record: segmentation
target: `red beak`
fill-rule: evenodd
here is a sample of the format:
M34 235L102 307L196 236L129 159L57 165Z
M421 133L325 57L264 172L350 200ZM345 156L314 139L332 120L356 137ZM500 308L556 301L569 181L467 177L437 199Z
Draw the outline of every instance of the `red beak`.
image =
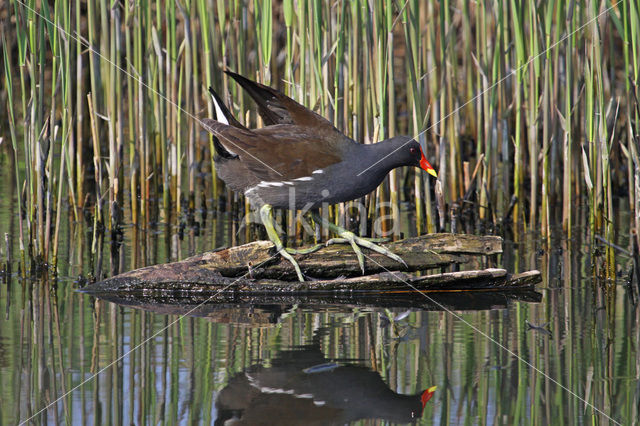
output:
M421 153L420 168L422 169L436 178L437 178L437 173L427 160L424 154L421 149Z
M432 386L423 392L421 396L422 407L424 408L426 404L432 397L434 393L437 388L437 386Z

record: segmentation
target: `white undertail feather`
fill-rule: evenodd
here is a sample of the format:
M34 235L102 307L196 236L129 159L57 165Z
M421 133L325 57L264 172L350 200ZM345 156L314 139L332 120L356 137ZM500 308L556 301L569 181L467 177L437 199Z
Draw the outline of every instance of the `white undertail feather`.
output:
M220 106L217 101L215 96L212 96L212 97L216 112L216 120L224 124L229 125L229 122L225 116Z
M226 125L229 125L229 122L222 110L215 96L211 96L213 101L216 112L216 121L217 121ZM236 153L229 149L225 147L228 152L233 155L237 155Z

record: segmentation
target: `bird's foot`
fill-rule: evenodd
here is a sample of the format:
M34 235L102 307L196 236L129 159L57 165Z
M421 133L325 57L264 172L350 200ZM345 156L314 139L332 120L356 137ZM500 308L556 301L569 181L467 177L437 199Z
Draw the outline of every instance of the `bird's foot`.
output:
M349 243L357 256L358 262L364 276L365 273L364 262L364 256L360 247L364 247L386 256L402 264L406 267L408 266L402 258L387 249L376 244L370 240L356 235L352 232L348 231L337 232L340 238L334 238L327 241L326 245L335 244L342 244Z
M318 250L324 246L321 244L317 244L309 248L303 249L297 249L282 247L277 247L279 254L285 258L290 261L294 268L298 277L299 281L305 281L305 278L301 271L299 266L297 262L291 255L304 255L312 253Z
M297 261L293 257L291 253L296 254L298 252L294 249L289 249L285 248L274 227L273 223L272 208L269 204L265 204L260 209L260 215L270 240L275 246L276 250L281 256L289 261L293 265L299 281L304 282L305 280Z
M317 251L324 246L322 245L324 244L317 244L313 246L305 249L299 249L285 248L285 249L289 254L296 255L304 255L316 252Z
M281 256L289 261L293 266L297 275L299 281L304 282L305 280L300 268L297 262L289 252L288 249L280 245L280 246L276 245L276 248L278 252Z

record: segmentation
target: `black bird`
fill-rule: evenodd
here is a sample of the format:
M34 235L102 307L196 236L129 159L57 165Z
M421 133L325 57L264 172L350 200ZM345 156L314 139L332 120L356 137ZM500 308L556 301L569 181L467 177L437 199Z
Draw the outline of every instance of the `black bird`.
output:
M328 360L318 346L310 345L280 352L272 359L268 367L260 364L253 365L231 377L226 386L217 393L215 404L217 413L216 425L328 425L350 424L358 420L367 419L404 424L418 421L422 416L427 403L433 397L437 387L433 386L414 394L400 394L389 388L379 373L361 365L352 364L347 361L338 363Z
M436 173L425 157L418 142L407 136L398 136L373 144L360 144L343 134L324 118L276 90L229 71L225 71L252 97L264 122L264 128L248 129L236 120L213 89L209 89L214 101L217 119L202 119L202 126L214 135L214 146L217 154L216 169L219 176L231 189L245 194L254 208L259 209L261 218L269 237L280 254L292 263L300 281L304 281L301 270L291 255L302 252L284 247L273 225L272 207L309 210L323 205L349 201L363 196L374 190L392 169L403 166L418 166L436 178ZM352 245L364 274L364 258L359 246L372 249L404 264L401 258L390 251L316 216L318 220L341 237L331 242L348 242Z

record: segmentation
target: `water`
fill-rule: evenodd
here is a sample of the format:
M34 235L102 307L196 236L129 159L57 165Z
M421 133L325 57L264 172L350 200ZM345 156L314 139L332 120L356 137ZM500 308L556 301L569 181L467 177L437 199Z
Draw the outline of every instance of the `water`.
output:
M551 251L539 251L533 236L525 237L526 244L505 244L505 253L497 261L513 271L541 269L540 300L534 295L447 294L378 299L273 297L265 298L230 297L199 305L205 298L176 299L171 297L101 300L77 291L79 276L102 275L189 256L228 243L232 223L228 215L210 216L198 233L187 229L181 241L176 227L160 226L152 232L136 232L133 227L125 227L123 249L112 259L108 241L91 256L90 231L83 223L64 222L59 277L20 279L16 261L0 288L0 423L67 424L292 424L397 423L444 424L636 424L640 402L639 311L623 278L611 286L591 277L592 249L577 238L569 242L558 240ZM15 194L6 175L12 172L3 162L0 173L0 236L11 233L13 252L17 254ZM423 409L420 396L433 385L438 387ZM619 254L617 271L626 273L629 259ZM0 259L4 263L4 241Z

